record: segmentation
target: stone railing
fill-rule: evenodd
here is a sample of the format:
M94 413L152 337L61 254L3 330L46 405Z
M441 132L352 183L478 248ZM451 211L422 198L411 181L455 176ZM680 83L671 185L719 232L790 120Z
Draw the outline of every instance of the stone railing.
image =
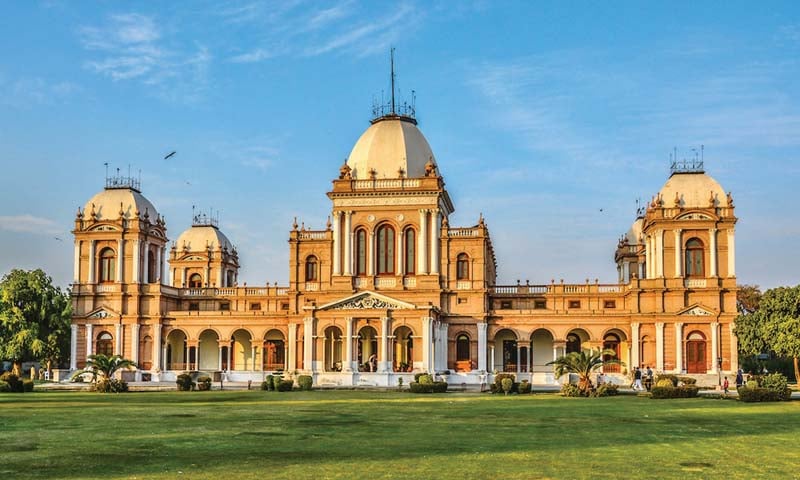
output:
M476 237L480 236L480 232L478 228L449 228L447 231L447 235L453 237Z
M186 297L226 297L249 296L254 297L273 296L285 296L288 291L288 287L279 287L240 287L218 288L191 288L173 289L179 296Z
M368 288L369 286L369 280L365 277L354 277L353 280L355 289L356 288Z
M319 283L317 282L306 282L305 285L305 290L308 291L318 291L319 289Z
M707 288L707 279L697 279L689 278L684 280L684 286L687 288Z
M472 282L468 280L467 281L461 280L456 282L456 289L459 290L464 290L471 289L472 287Z
M386 288L395 287L397 283L395 277L377 277L374 281L374 285L378 288Z
M298 235L300 239L307 240L323 240L327 239L328 233L327 229L322 231L300 231Z
M495 295L534 296L539 296L549 294L566 294L570 295L579 294L604 294L623 293L625 290L625 285L619 284L601 284L597 283L575 284L552 283L548 285L531 285L495 286L489 288L489 293Z
M417 281L416 277L407 277L403 279L403 286L408 288L412 288L417 286Z
M385 179L363 180L356 180L352 182L353 188L358 190L365 189L393 189L416 188L420 186L420 179L407 179Z

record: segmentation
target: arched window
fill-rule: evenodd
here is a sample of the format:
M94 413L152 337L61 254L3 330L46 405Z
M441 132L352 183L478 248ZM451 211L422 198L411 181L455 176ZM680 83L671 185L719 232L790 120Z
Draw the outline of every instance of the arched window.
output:
M156 260L153 251L148 249L147 255L148 267L148 274L147 283L154 283L157 278L157 270L158 266L156 264Z
M305 267L305 278L307 282L313 282L318 280L318 265L317 258L312 255L307 257Z
M116 256L114 251L110 248L104 248L100 253L99 278L99 282L111 282L115 281L115 265Z
M355 275L366 275L367 253L366 231L362 229L356 230L356 240L355 244L356 250L356 262Z
M696 277L704 277L704 247L702 242L696 238L692 238L686 242L686 254L685 258L686 262L686 275Z
M416 238L415 231L410 228L405 230L404 234L405 254L405 274L414 274L416 265L416 244L415 240Z
M567 336L566 347L566 353L572 353L581 351L581 340L579 336L572 333Z
M377 235L377 274L384 275L394 274L395 270L395 231L390 225L383 225L378 228Z
M462 334L457 337L456 344L456 361L466 361L470 360L470 342L469 338L466 334Z
M235 281L235 275L233 271L227 269L226 274L226 287L233 287L236 282Z
M469 258L467 254L462 253L457 256L457 280L469 280Z
M112 356L114 354L113 349L113 338L111 334L107 332L101 332L97 338L96 350L96 354L100 354L108 356Z
M195 273L190 276L189 281L189 288L202 288L202 278L199 273Z

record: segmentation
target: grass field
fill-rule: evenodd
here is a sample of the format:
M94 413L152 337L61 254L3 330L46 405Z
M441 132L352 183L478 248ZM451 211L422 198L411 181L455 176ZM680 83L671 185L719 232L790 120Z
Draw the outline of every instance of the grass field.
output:
M747 404L720 399L652 400L630 396L598 399L570 399L547 394L508 397L472 394L447 394L415 396L406 393L346 391L276 393L256 391L112 394L66 393L0 394L0 479L128 479L179 478L227 480L238 478L526 478L796 478L800 461L800 402L773 404Z

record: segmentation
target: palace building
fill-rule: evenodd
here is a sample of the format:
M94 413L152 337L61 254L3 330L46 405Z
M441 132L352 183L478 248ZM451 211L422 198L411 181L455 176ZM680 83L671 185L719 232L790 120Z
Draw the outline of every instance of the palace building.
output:
M74 222L74 267L71 369L81 368L90 353L120 354L138 363L137 378L171 381L182 371L222 372L232 381L261 380L267 371L313 374L315 384L393 386L415 372L449 372L450 383L482 384L494 372L512 372L537 384L556 384L550 361L563 354L589 348L612 348L626 365L606 367L607 373L622 375L633 365L649 365L657 372L687 373L714 384L720 371L730 373L738 369L736 336L735 216L732 197L696 162L676 162L663 187L642 210L613 250L618 273L617 284L568 283L497 285L497 264L489 230L483 219L463 228L448 223L455 209L438 162L411 110L391 110L373 119L335 175L330 189L331 215L324 230L309 230L294 223L288 235L288 285L243 285L237 276L240 265L236 248L213 217L195 214L192 226L170 243L165 219L144 195L136 178L108 176L105 187L79 209Z

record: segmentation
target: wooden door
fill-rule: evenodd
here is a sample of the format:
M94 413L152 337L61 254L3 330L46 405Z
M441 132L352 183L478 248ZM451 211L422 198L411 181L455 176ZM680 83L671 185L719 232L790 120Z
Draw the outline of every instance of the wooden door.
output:
M696 374L703 373L707 373L706 354L706 342L699 340L691 340L686 343L686 350L687 372Z

